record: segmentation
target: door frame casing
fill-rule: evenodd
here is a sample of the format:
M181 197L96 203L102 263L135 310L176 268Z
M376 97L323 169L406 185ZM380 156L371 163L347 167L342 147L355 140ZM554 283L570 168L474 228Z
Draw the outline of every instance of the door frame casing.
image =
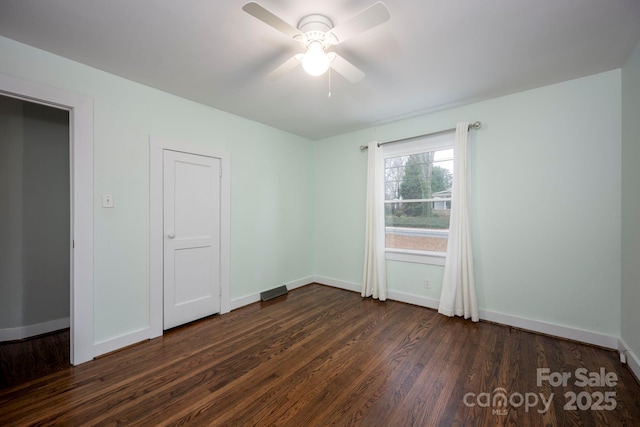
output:
M149 139L150 209L149 235L150 251L149 325L149 338L161 337L163 333L163 287L164 283L163 218L163 189L164 185L163 162L163 154L165 150L216 158L220 159L222 171L220 182L220 281L221 286L220 305L220 314L228 313L230 309L230 157L228 150L211 148L179 141L175 141L157 137L151 135Z
M70 363L76 365L92 360L95 355L94 339L93 238L93 195L94 191L93 162L93 99L44 85L0 74L0 94L6 96L69 111L70 192L71 205L70 210L70 300Z

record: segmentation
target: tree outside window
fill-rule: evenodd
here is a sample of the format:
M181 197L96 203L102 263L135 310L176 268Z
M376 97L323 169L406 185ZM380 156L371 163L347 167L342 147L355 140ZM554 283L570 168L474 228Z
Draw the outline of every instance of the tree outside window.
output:
M450 192L453 179L453 149L417 153L403 156L389 157L385 159L385 223L387 230L387 248L437 252L446 252L446 246L449 224Z

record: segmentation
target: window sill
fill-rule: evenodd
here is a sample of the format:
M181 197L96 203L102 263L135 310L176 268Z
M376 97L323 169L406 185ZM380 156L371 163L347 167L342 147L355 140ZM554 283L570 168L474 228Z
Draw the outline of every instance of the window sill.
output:
M446 253L421 251L404 249L386 249L385 259L390 260L426 264L444 266L446 258Z

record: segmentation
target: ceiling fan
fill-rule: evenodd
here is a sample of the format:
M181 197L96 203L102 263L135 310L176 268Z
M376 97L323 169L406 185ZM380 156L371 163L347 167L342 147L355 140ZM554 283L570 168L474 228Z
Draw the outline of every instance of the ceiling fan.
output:
M390 19L389 11L383 2L379 1L354 16L349 20L334 27L332 22L328 17L318 14L308 15L301 19L296 28L283 20L256 2L249 2L242 7L244 11L296 41L305 48L307 52L297 54L278 67L267 76L268 79L276 79L291 71L300 64L307 73L313 76L323 75L330 67L350 81L355 83L361 80L365 75L361 70L335 52L328 52L327 49L381 24Z

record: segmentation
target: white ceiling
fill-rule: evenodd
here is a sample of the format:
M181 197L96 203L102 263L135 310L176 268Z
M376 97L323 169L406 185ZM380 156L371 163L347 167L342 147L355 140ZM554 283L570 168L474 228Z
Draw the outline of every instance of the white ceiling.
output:
M621 67L640 39L640 0L385 0L392 20L335 47L336 51L366 73L366 77L355 85L336 73L331 74L331 98L327 97L329 84L327 75L316 78L306 75L300 67L276 81L264 80L264 76L301 49L295 42L241 10L246 0L0 0L0 35L28 44L106 71L235 114L313 139L331 136L430 111L525 90ZM259 0L260 4L296 27L301 17L313 13L325 14L337 25L372 4L375 0Z

